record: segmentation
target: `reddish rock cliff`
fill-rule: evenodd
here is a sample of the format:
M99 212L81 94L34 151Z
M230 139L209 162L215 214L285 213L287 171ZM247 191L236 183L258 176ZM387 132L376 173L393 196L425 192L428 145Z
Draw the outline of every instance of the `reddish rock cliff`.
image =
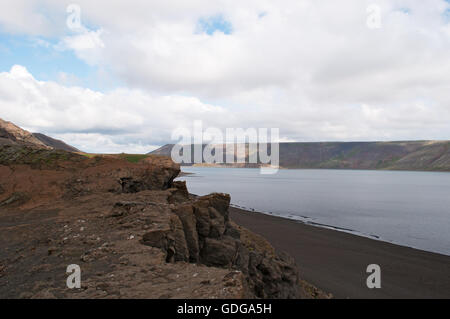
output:
M184 183L174 181L180 169L168 157L152 156L135 163L116 158L102 157L89 158L69 152L22 147L12 145L0 147L0 297L45 298L49 297L66 298L277 298L311 297L306 288L312 288L300 281L297 268L292 259L283 254L278 254L267 241L232 222L228 217L229 195L213 194L200 198L189 195ZM82 271L82 289L67 290L65 268L70 264L79 264Z

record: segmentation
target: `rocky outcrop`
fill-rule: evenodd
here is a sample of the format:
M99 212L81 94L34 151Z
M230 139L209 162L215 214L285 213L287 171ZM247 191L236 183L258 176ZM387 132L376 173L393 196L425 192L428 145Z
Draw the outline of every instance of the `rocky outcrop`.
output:
M179 166L164 158L156 156L138 163L131 163L125 160L115 158L103 157L88 158L84 156L59 150L50 150L10 145L0 146L0 186L5 190L0 196L0 202L9 198L14 193L26 194L35 207L50 200L62 198L69 200L76 197L108 192L116 194L123 193L135 193L146 190L163 190L171 187L174 179L179 173Z
M176 262L180 261L203 264L207 266L219 267L241 271L245 276L249 287L255 297L262 298L301 298L301 292L298 271L293 259L284 254L277 254L267 241L230 221L228 214L230 199L229 195L216 193L178 204L171 209L176 218L172 214L169 224L163 229L155 229L145 233L142 239L143 244L162 249L166 255L166 262Z
M45 298L289 298L313 297L308 286L299 279L297 267L291 258L275 251L265 239L235 224L228 216L230 197L225 194L214 194L198 197L189 194L184 182L173 182L180 170L168 157L150 156L135 163L112 157L89 158L73 153L8 145L0 148L0 297ZM69 291L65 286L65 267L70 264L79 264L83 272L82 289Z

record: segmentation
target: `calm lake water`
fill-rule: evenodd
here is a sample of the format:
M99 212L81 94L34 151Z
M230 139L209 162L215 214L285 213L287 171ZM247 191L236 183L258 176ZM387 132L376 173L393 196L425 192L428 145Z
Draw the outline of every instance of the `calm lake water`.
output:
M303 222L332 228L420 249L450 255L450 173L430 172L378 171L334 170L280 170L276 175L260 175L258 169L183 167L182 171L196 174L178 178L187 181L189 191L194 194L203 195L213 192L230 193L232 204L245 208L301 221Z

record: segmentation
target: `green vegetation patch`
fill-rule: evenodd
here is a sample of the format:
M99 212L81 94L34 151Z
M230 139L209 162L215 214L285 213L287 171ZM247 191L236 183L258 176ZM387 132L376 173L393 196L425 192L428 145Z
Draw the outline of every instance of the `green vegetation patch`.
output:
M11 146L7 145L7 146L0 147L0 165L6 165L21 164L30 165L34 168L53 168L58 166L60 162L69 161L78 161L81 159L81 155L60 150L54 150L40 149L28 147L16 146Z
M150 155L142 154L128 154L124 153L118 154L99 154L85 153L80 154L88 158L116 158L125 160L132 163L137 163L143 159L147 158Z
M144 154L120 154L119 157L128 161L129 162L133 163L137 163L142 160L148 157L148 155Z

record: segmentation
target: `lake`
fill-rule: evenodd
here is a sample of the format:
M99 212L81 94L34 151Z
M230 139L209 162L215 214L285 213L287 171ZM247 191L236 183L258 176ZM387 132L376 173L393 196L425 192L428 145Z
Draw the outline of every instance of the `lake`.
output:
M231 193L231 203L242 208L297 220L309 224L335 229L415 248L450 255L450 173L440 172L375 171L355 170L280 170L275 175L261 175L258 169L197 167L182 167L182 171L195 174L181 177L177 180L186 180L189 191L194 194L203 195L213 192Z

